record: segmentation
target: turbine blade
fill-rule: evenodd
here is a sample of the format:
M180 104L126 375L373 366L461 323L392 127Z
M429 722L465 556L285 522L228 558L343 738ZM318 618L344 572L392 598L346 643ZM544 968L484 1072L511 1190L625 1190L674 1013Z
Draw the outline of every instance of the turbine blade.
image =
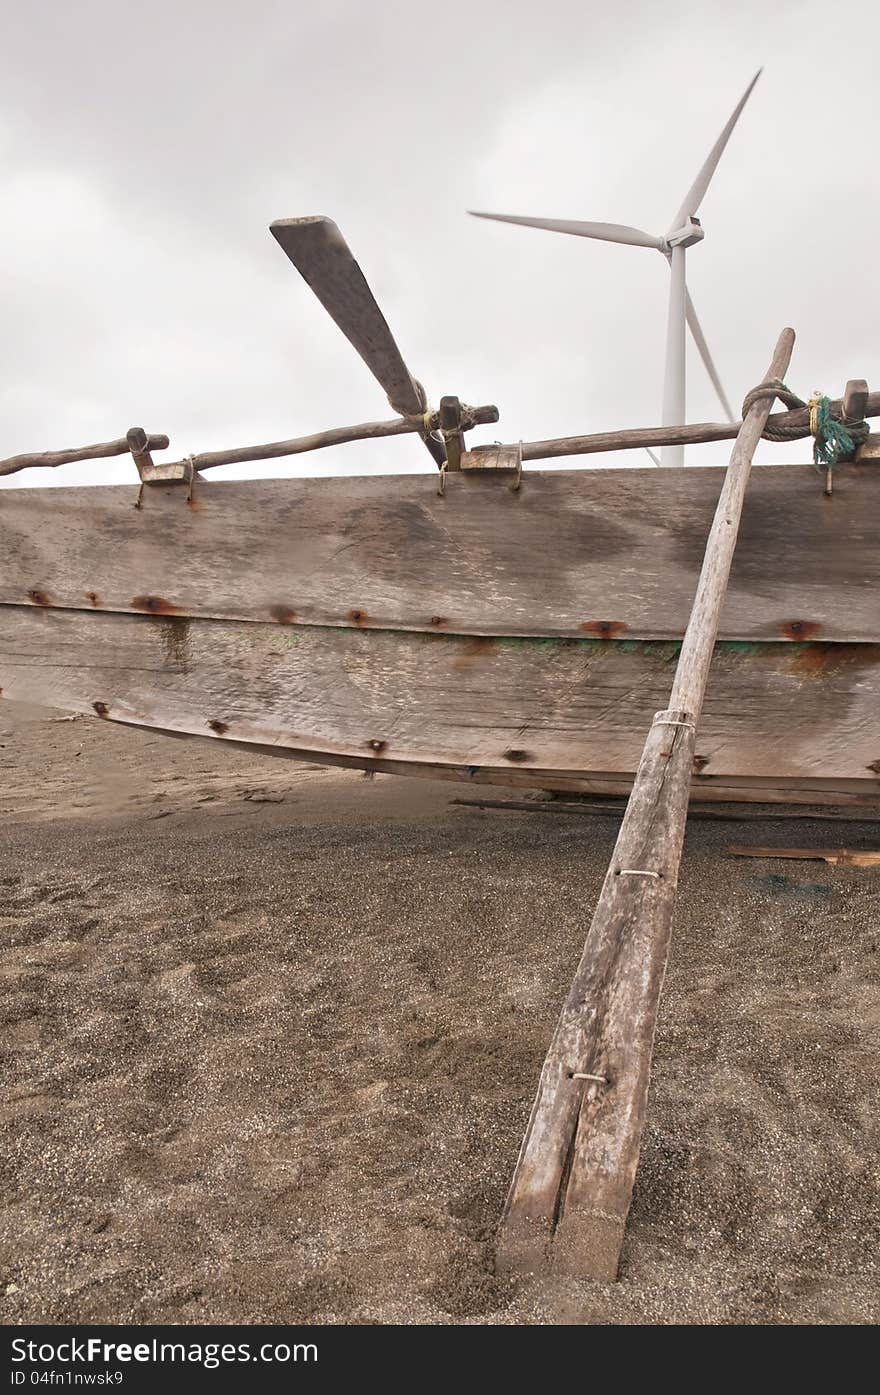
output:
M732 423L736 422L728 399L725 393L711 355L689 293L686 292L686 317L688 326L708 374L728 419Z
M471 215L475 217L617 243L661 249L664 245L662 239L632 227L620 224L534 218L498 214L468 210Z
M696 214L735 126L762 71L760 68L753 78L711 150L688 193L670 229L674 231L682 226L689 217Z
M424 391L408 370L388 325L362 273L338 227L331 219L319 217L274 220L269 229L283 250L383 388L394 411L402 415L420 415L426 408ZM443 442L432 435L424 435L425 444L439 466L446 460Z

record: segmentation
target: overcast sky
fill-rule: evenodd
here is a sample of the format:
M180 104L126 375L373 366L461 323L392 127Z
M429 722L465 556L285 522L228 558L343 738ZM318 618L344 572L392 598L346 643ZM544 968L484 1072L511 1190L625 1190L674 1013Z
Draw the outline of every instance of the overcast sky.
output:
M527 439L659 422L668 267L658 253L468 219L465 208L625 222L663 234L701 163L757 66L765 68L700 210L707 238L688 254L688 284L733 403L764 373L779 329L791 323L800 336L788 381L804 397L816 387L838 396L849 376L880 386L880 337L877 54L880 31L877 3L768 3L488 0L395 3L156 0L5 3L0 74L2 368L0 456L111 439L135 424L171 435L172 457L390 416L383 394L268 233L273 218L323 213L337 220L382 305L407 361L435 403L443 393L500 405L501 424L473 438ZM408 438L339 449L218 474L305 474L433 468L424 450ZM134 480L132 464L109 462L15 475L6 485ZM720 411L699 361L689 348L688 419L719 419ZM759 458L805 458L808 449L761 446ZM689 463L727 459L725 446L689 451ZM626 454L612 463L647 464L644 454Z

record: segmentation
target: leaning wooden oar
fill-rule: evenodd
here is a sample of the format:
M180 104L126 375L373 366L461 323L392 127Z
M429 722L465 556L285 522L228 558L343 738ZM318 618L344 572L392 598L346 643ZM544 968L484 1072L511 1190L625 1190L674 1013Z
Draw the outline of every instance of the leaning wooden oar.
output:
M426 411L427 403L424 390L408 369L386 321L361 270L337 225L325 216L277 220L270 225L270 231L330 315L367 365L386 393L392 408L403 416L415 416ZM442 465L446 458L442 440L424 431L422 437L436 463Z
M531 1271L548 1270L609 1281L615 1279L640 1149L657 1012L667 958L691 780L695 739L753 456L773 400L769 394L753 404L738 433L707 542L703 564L666 712L655 714L586 943L547 1056L499 1231L498 1266ZM787 372L795 334L787 328L780 336L767 377L772 384Z

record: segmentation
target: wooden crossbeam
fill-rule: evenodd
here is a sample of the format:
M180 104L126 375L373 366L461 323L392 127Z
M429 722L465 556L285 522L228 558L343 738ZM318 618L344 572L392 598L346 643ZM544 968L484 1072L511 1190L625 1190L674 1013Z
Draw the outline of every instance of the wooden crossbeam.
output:
M0 461L0 476L8 476L29 468L40 467L54 468L62 465L129 454L131 448L129 438L126 436L113 441L54 451L20 454ZM168 449L169 437L163 434L144 435L143 449L147 451Z
M736 439L740 428L740 423L696 423L677 427L637 428L527 442L523 443L522 456L524 462L633 449L644 449L669 445L704 444ZM864 380L850 380L844 398L831 400L832 416L864 419L880 415L880 392L867 392ZM809 430L809 408L805 407L770 414L765 425L777 428L802 429L805 438ZM855 458L862 458L861 451Z

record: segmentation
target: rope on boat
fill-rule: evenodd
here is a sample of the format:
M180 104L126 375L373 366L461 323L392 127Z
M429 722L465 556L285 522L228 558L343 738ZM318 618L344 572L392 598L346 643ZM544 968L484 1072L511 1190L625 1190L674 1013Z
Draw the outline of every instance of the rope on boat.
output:
M780 379L766 380L746 394L742 408L743 418L754 403L762 399L779 397L789 410L809 407L809 423L806 428L788 423L768 423L762 435L766 439L777 442L794 441L813 435L813 462L816 468L830 473L839 461L852 458L857 446L866 440L870 429L867 421L838 417L833 414L830 397L816 392L808 402L801 400Z

